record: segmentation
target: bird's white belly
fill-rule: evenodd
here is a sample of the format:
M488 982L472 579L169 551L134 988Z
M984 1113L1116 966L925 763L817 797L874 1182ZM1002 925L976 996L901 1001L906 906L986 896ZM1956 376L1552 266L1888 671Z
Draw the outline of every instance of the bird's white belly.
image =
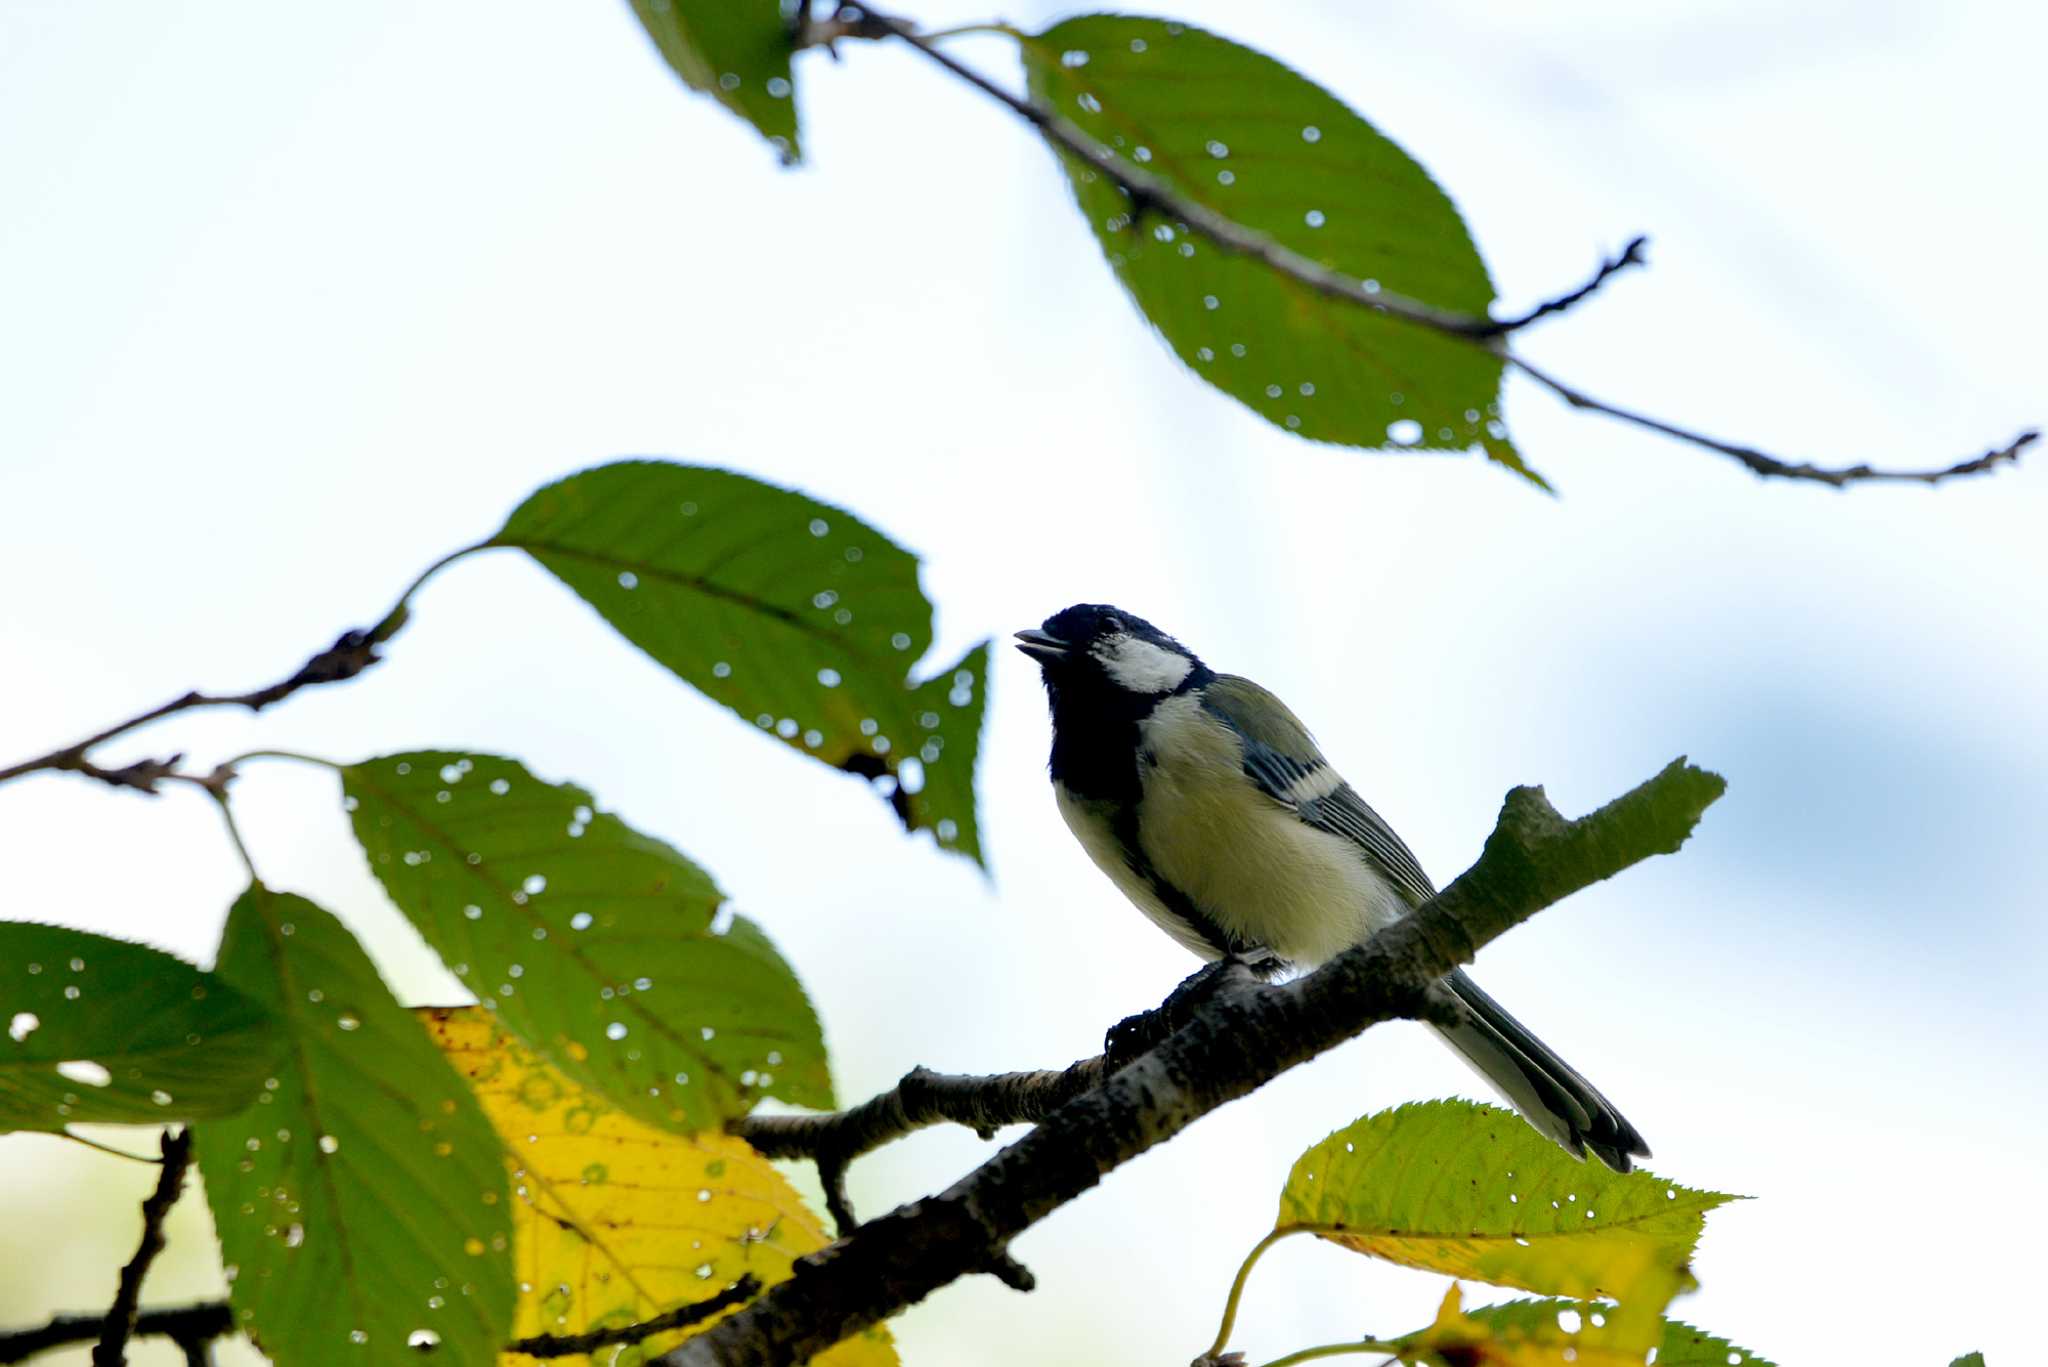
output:
M1224 930L1301 965L1320 964L1407 912L1408 905L1351 840L1305 824L1291 808L1260 791L1242 772L1242 752L1235 735L1190 697L1164 701L1143 725L1141 849L1161 877L1185 894Z

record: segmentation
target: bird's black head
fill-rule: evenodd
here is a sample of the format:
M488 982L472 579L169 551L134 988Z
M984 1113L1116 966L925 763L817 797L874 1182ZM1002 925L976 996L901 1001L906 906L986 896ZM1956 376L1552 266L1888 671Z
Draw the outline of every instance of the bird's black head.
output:
M1158 700L1204 684L1214 677L1189 649L1142 618L1107 604L1076 604L1047 619L1041 628L1016 632L1018 648L1038 662L1057 713L1064 702L1110 703L1146 700L1145 711Z
M1081 797L1129 803L1138 800L1140 725L1163 700L1207 685L1215 677L1188 648L1135 615L1105 604L1078 604L1053 615L1039 628L1016 632L1018 648L1039 663L1052 714L1053 738L1049 767L1053 780Z

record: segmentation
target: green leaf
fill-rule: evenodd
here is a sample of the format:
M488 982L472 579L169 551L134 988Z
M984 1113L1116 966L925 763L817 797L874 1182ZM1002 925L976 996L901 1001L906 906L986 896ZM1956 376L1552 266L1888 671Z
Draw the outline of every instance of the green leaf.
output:
M1949 1367L1985 1367L1985 1361L1982 1352L1971 1352L1955 1359Z
M159 1123L227 1115L243 1108L274 1069L284 1041L270 1012L216 977L157 949L62 927L27 923L0 923L0 1020L7 1023L8 1037L0 1042L0 1133L16 1130L60 1131L75 1123Z
M329 913L300 897L272 892L257 884L236 900L223 935L218 973L280 1017L290 1045L273 1087L239 1115L194 1128L196 1149L226 1264L237 1322L273 1360L298 1365L400 1361L412 1345L438 1341L446 1361L493 1362L510 1322L514 1301L508 1188L502 1146L473 1096L417 1022L391 996L355 938Z
M633 9L669 65L689 87L709 95L754 126L790 164L800 159L791 73L792 44L790 27L778 0L633 0Z
M449 752L415 752L366 761L343 770L345 804L376 878L436 951L507 1027L569 1075L648 1123L688 1133L716 1128L766 1095L826 1110L834 1104L819 1023L794 973L756 926L736 916L725 929L714 919L724 897L707 874L667 844L629 828L579 787L544 783L511 759Z
M931 829L941 845L981 862L973 785L988 668L987 643L923 683L911 683L908 670L932 644L931 605L919 587L917 558L844 510L732 472L665 462L627 461L596 467L540 489L517 508L490 544L522 548L581 596L629 640L682 679L793 748L849 773L878 781L906 829Z
M1507 1110L1463 1100L1412 1104L1363 1118L1329 1136L1298 1158L1282 1193L1277 1228L1302 1227L1349 1248L1409 1266L1555 1295L1612 1297L1623 1302L1639 1329L1689 1280L1688 1265L1707 1211L1735 1197L1685 1188L1642 1171L1620 1174L1570 1157Z
M1495 295L1490 277L1456 208L1421 165L1331 94L1271 58L1189 25L1148 18L1096 15L1067 20L1021 43L1031 97L1191 200L1326 267L1442 309L1483 317ZM1283 429L1309 439L1354 446L1465 450L1474 446L1529 477L1498 419L1501 361L1483 349L1314 291L1260 262L1226 252L1157 211L1132 219L1130 196L1098 169L1064 153L1061 160L1084 217L1137 306L1194 373Z

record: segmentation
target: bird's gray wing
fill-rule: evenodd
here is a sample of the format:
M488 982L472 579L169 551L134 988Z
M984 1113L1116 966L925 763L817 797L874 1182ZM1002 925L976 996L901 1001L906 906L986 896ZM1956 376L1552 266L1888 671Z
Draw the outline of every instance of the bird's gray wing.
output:
M1355 842L1411 905L1420 905L1436 891L1414 855L1390 826L1329 766L1306 729L1278 698L1255 683L1237 676L1222 675L1204 691L1202 707L1237 732L1244 750L1243 771L1267 794L1294 811L1303 822Z
M1221 676L1204 693L1203 706L1237 734L1243 746L1243 771L1267 794L1296 813L1303 822L1353 841L1412 906L1421 906L1435 891L1414 855L1388 824L1327 764L1304 727L1276 697L1254 683L1234 676ZM1650 1152L1639 1133L1600 1092L1473 982L1461 969L1441 978L1439 988L1462 1017L1457 1024L1439 1027L1445 1038L1540 1130L1576 1156L1591 1150L1616 1171L1629 1172L1632 1158Z

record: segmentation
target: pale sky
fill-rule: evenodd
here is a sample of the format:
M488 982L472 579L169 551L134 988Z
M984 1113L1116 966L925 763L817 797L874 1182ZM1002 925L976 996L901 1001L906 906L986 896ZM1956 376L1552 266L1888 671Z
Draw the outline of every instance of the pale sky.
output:
M1485 951L1473 973L1618 1102L1655 1145L1660 1175L1758 1198L1711 1215L1684 1317L1784 1363L2033 1360L2031 1233L2043 1223L2042 934L2047 459L1941 491L1763 486L1723 459L1573 412L1511 381L1507 420L1557 499L1472 460L1379 455L1296 443L1184 374L1114 285L1049 156L1003 113L902 53L857 45L798 63L808 164L786 172L752 130L672 80L624 6L329 7L12 0L0 20L0 578L8 587L0 763L38 752L187 689L256 686L382 609L420 566L490 530L536 484L629 453L726 465L844 505L921 553L940 624L931 666L1078 600L1119 602L1282 694L1441 882L1471 862L1509 785L1540 781L1568 814L1600 804L1683 752L1731 780L1692 844L1544 914ZM1531 357L1598 394L1802 459L1944 465L2048 420L2038 11L2009 4L1202 4L1172 12L1281 57L1343 96L1425 163L1460 204L1511 308L1568 285L1635 232L1650 233L1652 265L1524 341ZM843 1100L859 1101L917 1063L959 1072L1065 1065L1195 966L1090 868L1059 823L1044 781L1045 715L1033 668L1005 650L995 669L979 787L993 879L898 832L860 787L761 739L637 654L539 569L509 554L466 562L426 589L385 667L257 718L196 715L109 750L112 760L182 749L200 766L259 743L345 758L430 744L515 754L696 857L781 944L820 1006ZM1213 1115L1017 1241L1041 1288L1028 1299L977 1277L896 1322L906 1363L1184 1362L1207 1343L1236 1262L1267 1227L1293 1157L1358 1114L1477 1083L1419 1029L1383 1028ZM145 799L48 776L0 788L5 910L209 955L242 871L199 795ZM0 1140L0 1320L104 1306L151 1175L42 1136ZM261 768L236 799L265 880L320 900L360 932L405 1000L459 995L369 878L324 777ZM1254 1280L1236 1343L1256 1362L1313 1342L1425 1323L1442 1283L1297 1240ZM930 1132L855 1167L855 1202L873 1212L945 1185L990 1149L969 1134ZM146 1299L165 1303L220 1288L196 1194ZM1016 64L1000 39L957 48L1005 78ZM992 14L937 0L913 12L936 26ZM1031 3L1002 16L1032 27L1069 12Z

